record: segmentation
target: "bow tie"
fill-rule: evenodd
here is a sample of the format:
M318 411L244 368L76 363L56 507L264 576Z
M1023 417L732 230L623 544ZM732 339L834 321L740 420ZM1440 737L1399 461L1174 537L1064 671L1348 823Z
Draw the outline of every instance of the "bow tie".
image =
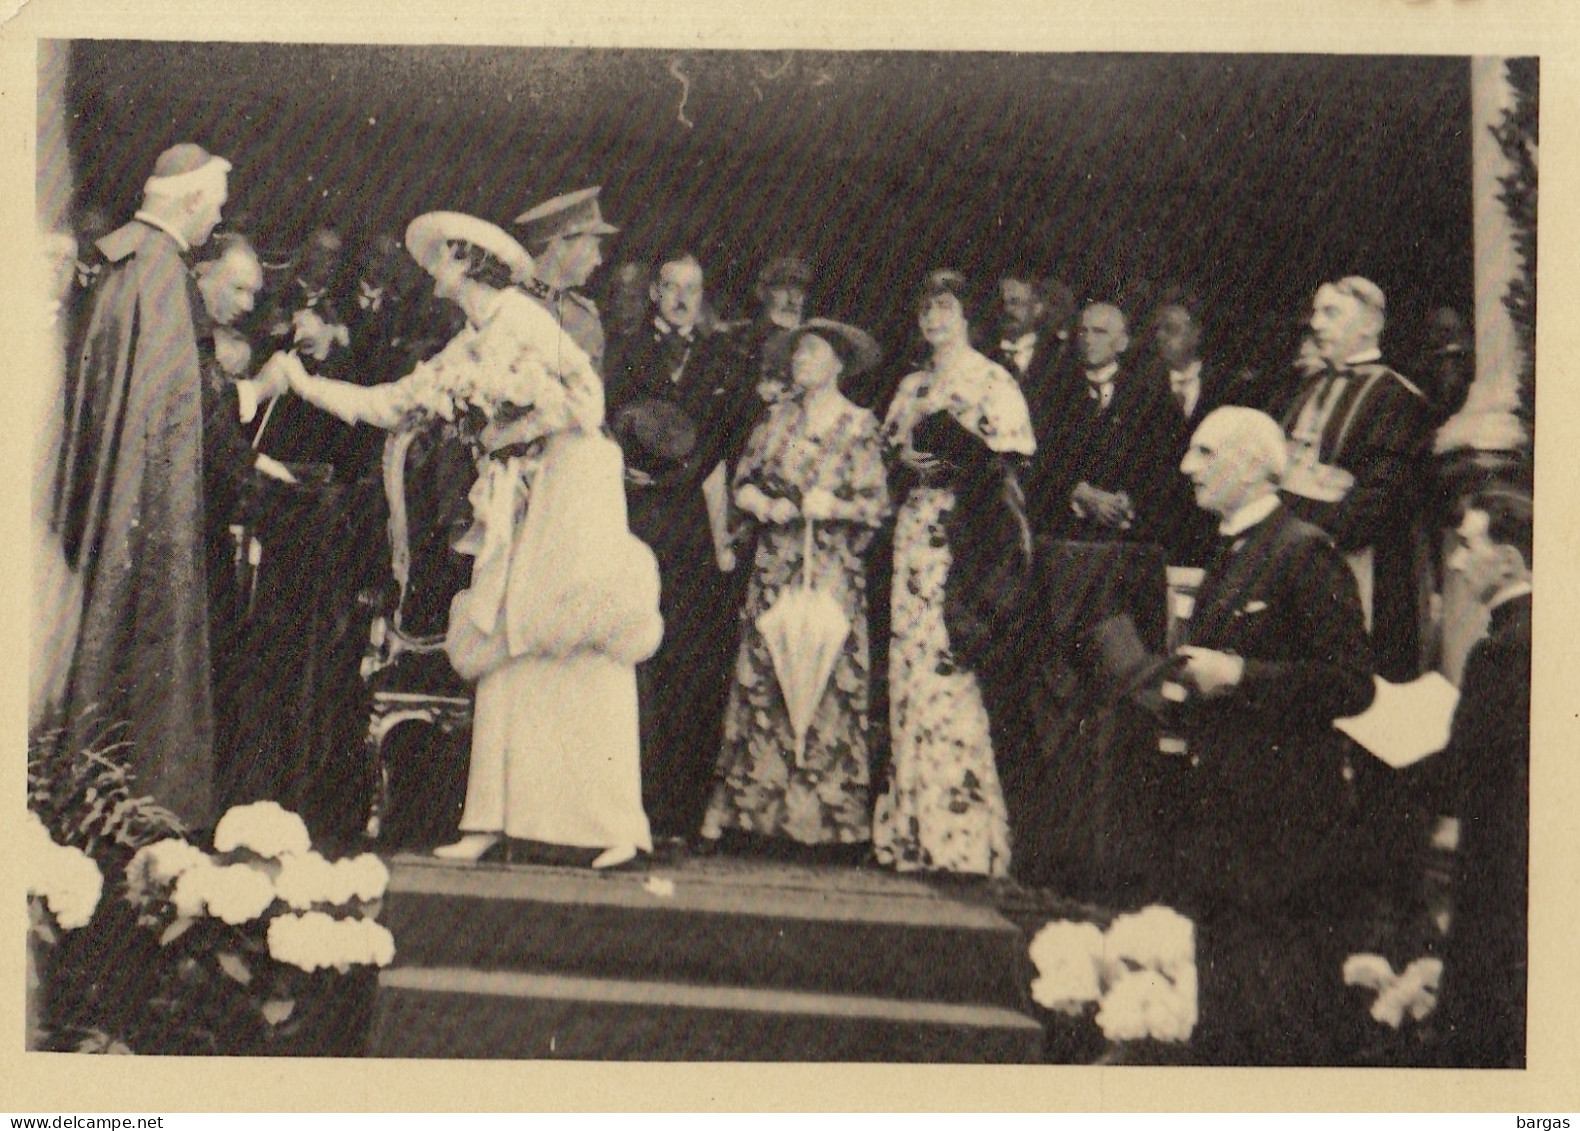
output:
M1037 343L1036 334L1028 334L1014 340L1005 339L1000 342L1000 348L1004 353L1015 354L1033 351Z

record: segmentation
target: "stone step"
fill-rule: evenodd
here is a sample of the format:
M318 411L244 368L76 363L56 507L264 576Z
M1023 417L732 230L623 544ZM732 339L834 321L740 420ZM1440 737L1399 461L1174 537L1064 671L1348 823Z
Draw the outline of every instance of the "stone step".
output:
M1034 1063L1042 1058L1044 1037L1039 1024L1019 1012L991 1006L894 1000L872 997L446 967L399 967L382 971L370 1043L370 1056L427 1058L829 1062Z
M990 906L951 896L917 880L851 869L776 866L745 861L689 861L674 867L608 874L542 866L458 865L413 856L397 858L382 918L396 936L399 966L572 976L646 983L728 987L1026 1010L1031 972L1021 931Z

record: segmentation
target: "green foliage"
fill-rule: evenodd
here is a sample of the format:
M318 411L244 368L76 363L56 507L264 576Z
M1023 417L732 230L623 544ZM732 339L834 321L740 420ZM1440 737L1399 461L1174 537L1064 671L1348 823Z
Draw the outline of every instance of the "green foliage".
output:
M1534 421L1535 377L1535 324L1537 301L1537 232L1539 116L1539 60L1533 57L1511 58L1506 65L1506 73L1516 99L1491 132L1514 169L1500 180L1501 190L1498 197L1513 225L1516 251L1520 261L1520 273L1511 283L1503 301L1519 336L1522 356L1520 413L1528 423Z
M185 837L185 830L178 818L149 798L135 794L124 742L114 741L114 727L107 727L89 744L79 748L68 742L64 730L47 730L29 737L28 803L57 842L81 849L96 861L107 877L123 875L126 863L139 847L170 837Z

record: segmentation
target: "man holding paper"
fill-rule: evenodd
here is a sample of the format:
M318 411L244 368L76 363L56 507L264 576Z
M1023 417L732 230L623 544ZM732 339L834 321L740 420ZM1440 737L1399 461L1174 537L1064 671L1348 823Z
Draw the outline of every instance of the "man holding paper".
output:
M1522 492L1496 487L1471 496L1464 505L1449 569L1462 575L1476 599L1490 610L1489 631L1469 655L1447 747L1419 769L1434 811L1458 817L1460 829L1453 874L1453 906L1441 1008L1452 1066L1518 1068L1525 1066L1530 727L1532 500Z
M1284 508L1277 490L1288 460L1283 431L1272 418L1248 408L1224 407L1211 412L1196 430L1180 468L1192 483L1197 505L1219 517L1219 533L1164 698L1174 701L1169 726L1185 743L1189 764L1177 813L1174 897L1198 922L1202 1003L1198 1050L1211 1062L1239 1064L1322 1064L1337 1059L1342 995L1333 991L1346 951L1342 923L1354 905L1356 874L1342 847L1347 837L1346 740L1332 728L1333 720L1364 711L1374 695L1373 664L1354 577L1328 535Z

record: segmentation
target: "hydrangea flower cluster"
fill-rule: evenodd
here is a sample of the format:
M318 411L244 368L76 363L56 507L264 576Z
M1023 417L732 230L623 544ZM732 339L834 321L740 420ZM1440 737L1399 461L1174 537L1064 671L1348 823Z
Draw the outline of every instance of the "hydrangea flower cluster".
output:
M1031 987L1034 999L1044 1007L1078 1015L1089 1003L1098 1003L1096 1020L1108 1039L1118 1041L1148 1038L1168 1042L1187 1041L1198 1020L1198 992L1193 923L1169 908L1156 905L1117 918L1104 933L1092 923L1057 921L1045 925L1032 940L1029 953L1039 972Z
M305 853L311 850L310 834L300 817L270 800L231 808L221 819L215 830L214 843L217 851L224 853L244 848L265 859L277 859L285 855Z
M142 909L147 921L160 922L165 909L173 910L176 923L195 921L206 915L235 928L268 918L267 938L270 957L308 971L323 968L347 969L354 964L388 965L394 954L393 936L372 917L388 885L389 871L372 853L332 862L312 850L310 836L300 817L269 801L231 808L216 827L214 844L220 855L212 856L182 840L167 839L140 849L127 867L127 898Z
M311 972L320 968L334 968L343 972L354 964L387 966L394 958L394 941L389 931L375 921L358 917L341 919L319 911L310 911L304 914L285 914L272 919L268 931L269 952L275 959Z
M97 908L102 892L103 878L95 862L79 849L58 844L35 814L29 810L24 828L23 843L30 896L36 896L45 902L61 929L74 930L86 926Z
M1394 1029L1400 1028L1406 1014L1418 1021L1430 1014L1437 1006L1437 995L1443 970L1442 960L1435 958L1419 958L1410 963L1403 971L1396 973L1387 959L1378 954L1352 954L1343 965L1343 980L1347 986L1358 986L1376 991L1378 995L1370 1011L1373 1019Z

